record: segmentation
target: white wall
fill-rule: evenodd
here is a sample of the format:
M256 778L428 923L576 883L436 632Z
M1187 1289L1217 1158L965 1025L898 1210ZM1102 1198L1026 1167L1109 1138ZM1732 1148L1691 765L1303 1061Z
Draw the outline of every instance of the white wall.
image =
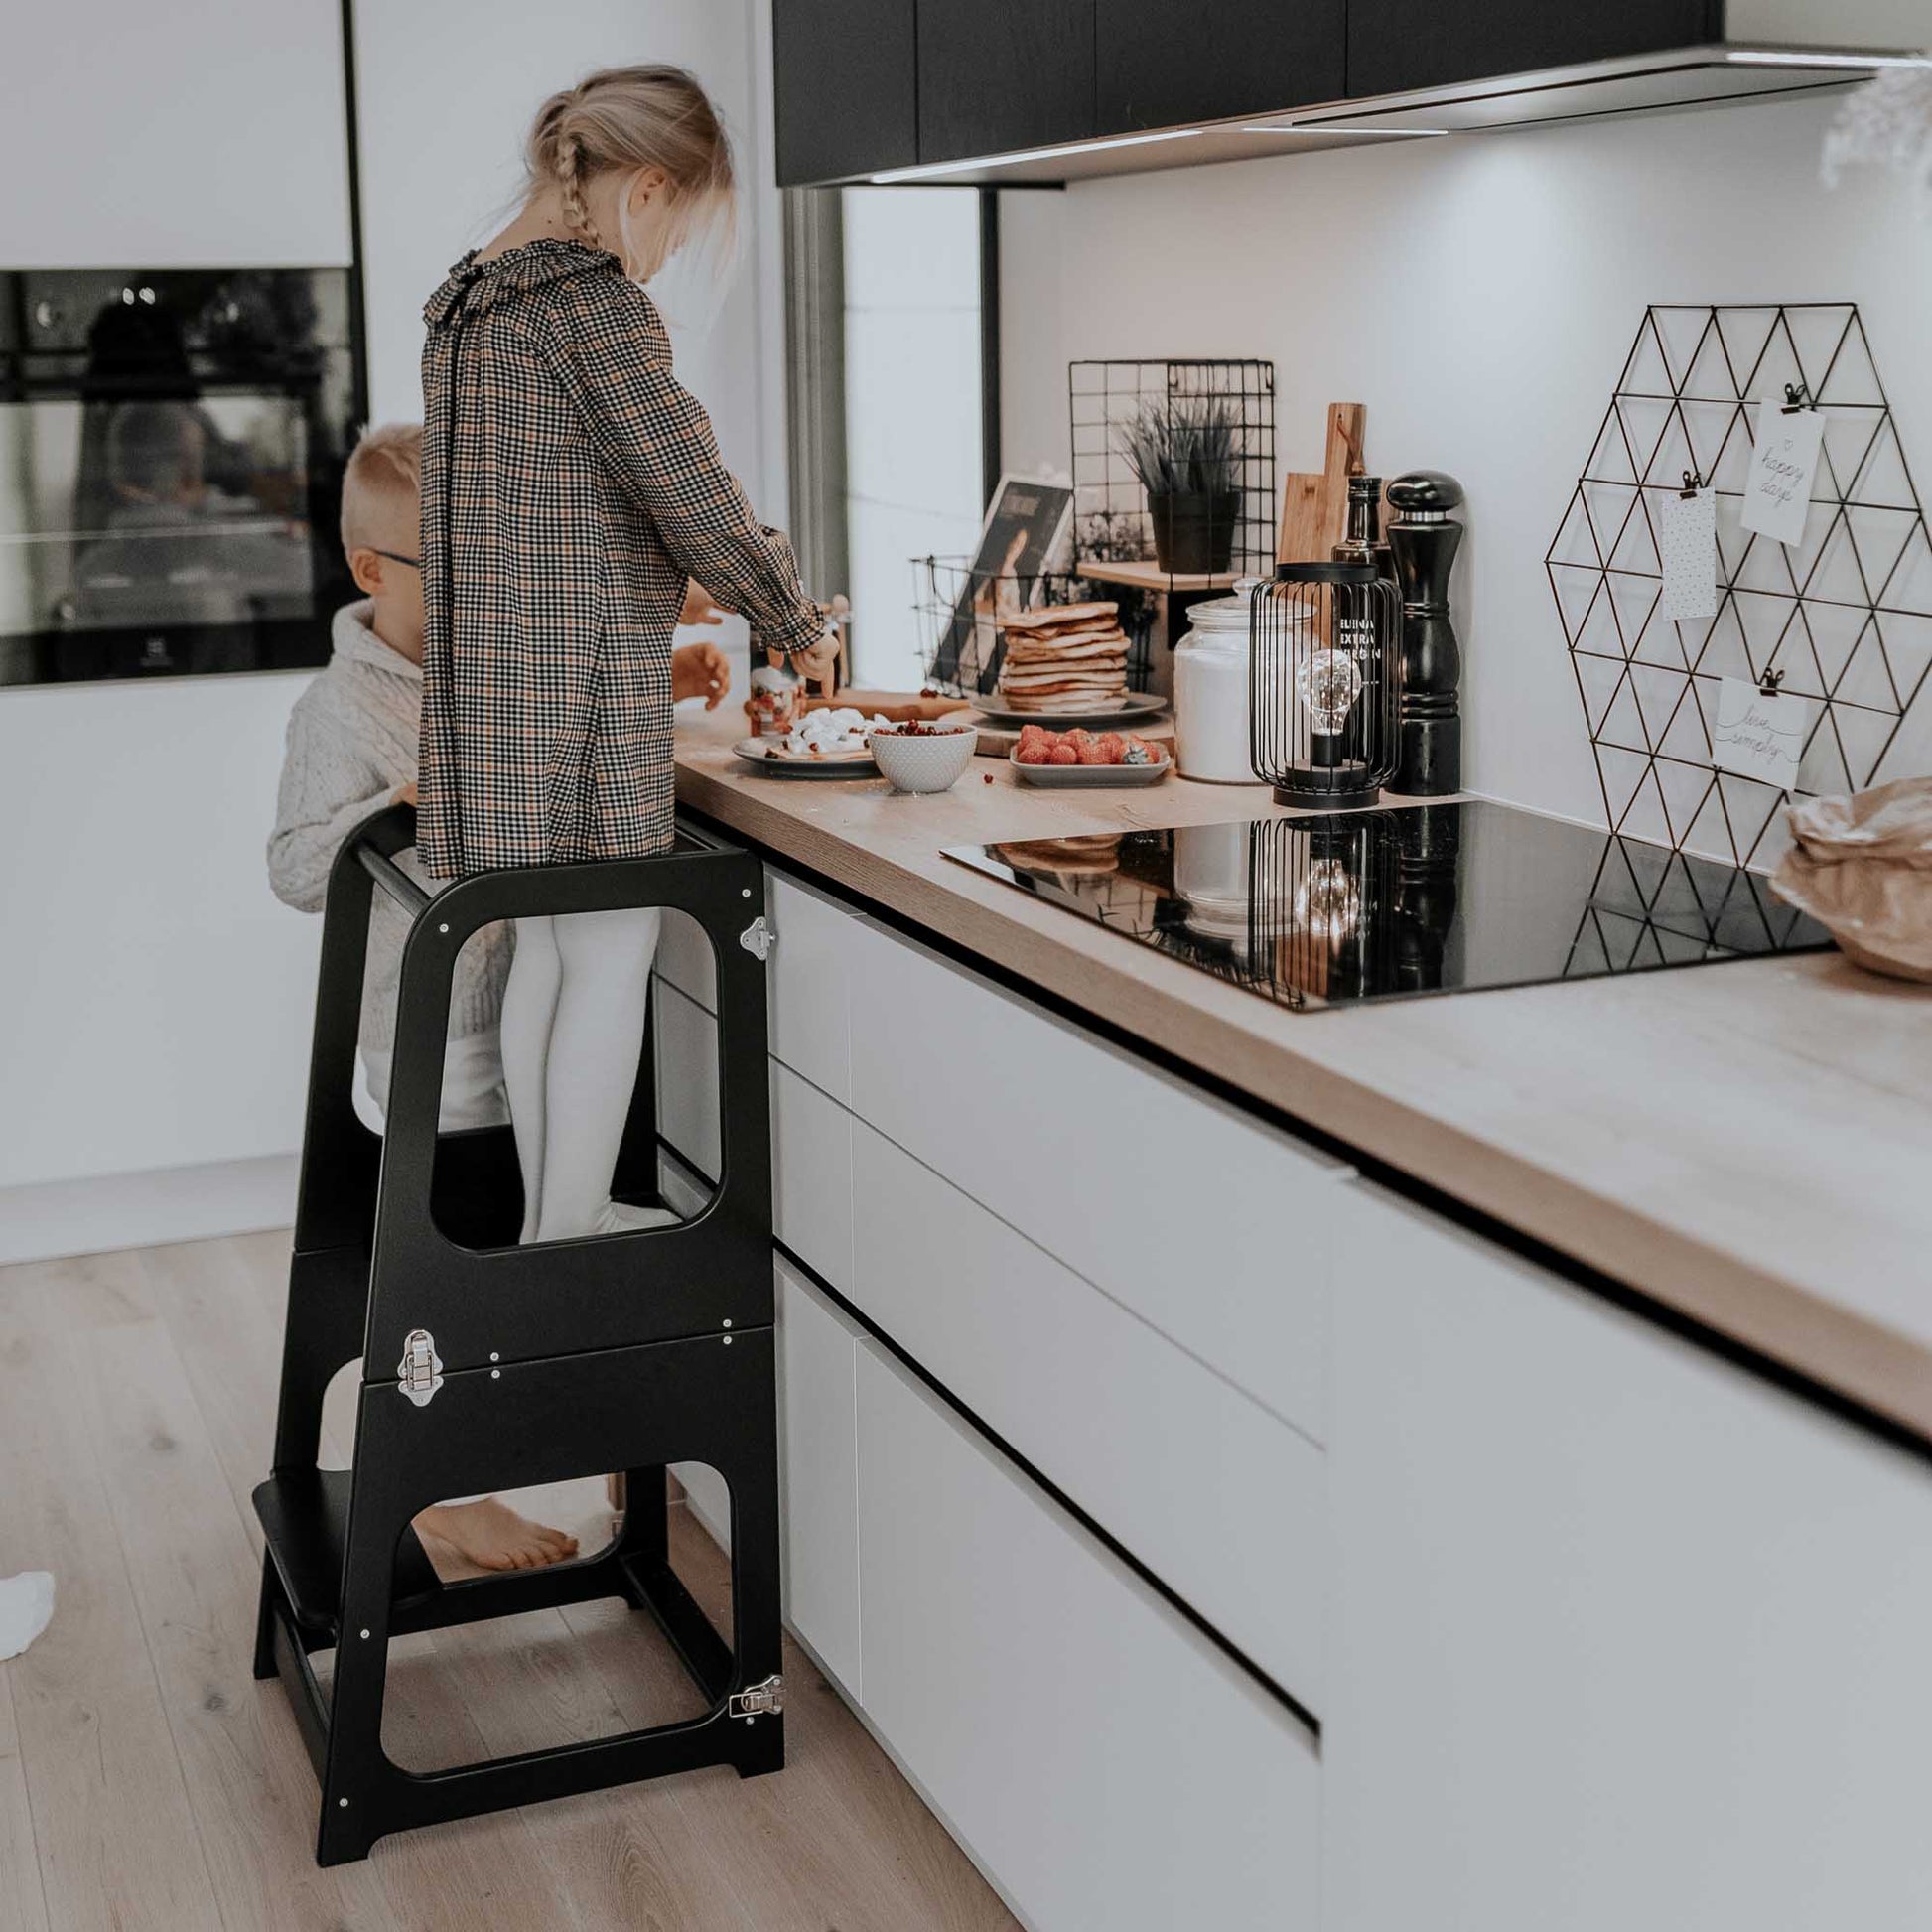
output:
M1860 173L1831 193L1818 182L1819 145L1838 103L1828 97L1378 147L1096 182L1026 200L1024 220L1003 213L1004 424L1008 467L1066 462L1064 371L1069 357L1179 354L1271 355L1277 369L1280 467L1319 469L1325 402L1358 399L1368 406L1367 462L1385 476L1425 466L1454 473L1469 489L1468 533L1454 591L1465 649L1466 775L1473 788L1599 822L1602 810L1586 730L1543 563L1648 302L1858 301L1921 491L1932 483L1932 232L1902 181ZM1022 314L1019 290L1049 292Z
M917 689L924 679L920 626L914 622L915 557L971 555L983 522L979 216L976 190L861 188L843 192L847 429L847 517L857 678L879 689Z
M346 265L350 248L339 0L197 0L183 7L143 0L62 0L7 7L0 71L0 257L5 268Z

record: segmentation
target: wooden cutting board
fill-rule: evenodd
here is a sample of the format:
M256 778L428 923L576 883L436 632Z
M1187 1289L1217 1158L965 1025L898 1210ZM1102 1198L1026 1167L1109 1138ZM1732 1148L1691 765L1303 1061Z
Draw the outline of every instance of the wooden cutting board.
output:
M1333 545L1346 533L1348 479L1364 467L1365 405L1358 403L1332 403L1328 406L1323 471L1319 473L1288 473L1283 481L1282 513L1277 562L1329 561Z

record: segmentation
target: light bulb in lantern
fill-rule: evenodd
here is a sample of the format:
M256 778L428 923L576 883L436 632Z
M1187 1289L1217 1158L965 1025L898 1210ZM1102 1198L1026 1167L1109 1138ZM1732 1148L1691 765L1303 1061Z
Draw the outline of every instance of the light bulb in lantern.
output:
M1363 685L1363 674L1353 654L1345 650L1324 647L1311 650L1298 666L1296 676L1297 691L1310 712L1314 733L1331 737L1341 731Z
M1300 929L1336 947L1354 931L1361 914L1361 893L1359 883L1344 864L1332 858L1312 861L1306 877L1297 885L1292 905L1292 921Z

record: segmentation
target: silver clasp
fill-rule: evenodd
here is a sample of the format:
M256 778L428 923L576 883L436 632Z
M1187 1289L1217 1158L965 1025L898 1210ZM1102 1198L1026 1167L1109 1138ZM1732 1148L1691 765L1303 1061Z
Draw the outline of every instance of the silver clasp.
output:
M404 1352L397 1368L400 1390L416 1407L426 1406L443 1383L442 1371L444 1364L436 1352L433 1336L428 1330L419 1328L410 1332L405 1339Z
M768 959L777 942L777 936L764 916L759 915L739 936L740 945L762 963Z
M759 1715L779 1715L783 1709L783 1684L780 1676L772 1675L761 1682L730 1696L727 1705L727 1716L731 1719L743 1718L750 1721Z

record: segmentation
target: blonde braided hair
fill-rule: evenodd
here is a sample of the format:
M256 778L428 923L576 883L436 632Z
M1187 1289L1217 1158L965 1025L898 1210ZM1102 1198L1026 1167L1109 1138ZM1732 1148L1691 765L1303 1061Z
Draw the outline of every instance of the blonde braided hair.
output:
M591 218L585 194L587 180L610 169L662 169L679 211L678 241L698 226L713 222L728 235L734 223L736 183L730 137L698 80L685 69L666 64L603 69L543 102L526 143L526 162L533 190L552 182L559 188L565 221L595 247L609 248Z

